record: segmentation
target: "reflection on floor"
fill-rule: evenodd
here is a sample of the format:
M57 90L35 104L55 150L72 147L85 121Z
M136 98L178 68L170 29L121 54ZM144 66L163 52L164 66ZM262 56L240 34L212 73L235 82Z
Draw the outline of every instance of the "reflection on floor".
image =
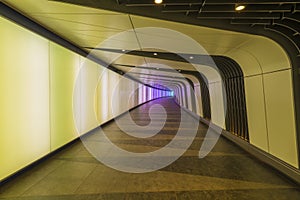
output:
M199 149L208 129L200 123L198 133L189 149L176 161L172 164L155 172L137 174L121 172L110 168L97 161L86 149L81 142L77 142L66 149L61 151L42 163L14 179L0 188L0 199L37 200L70 200L127 199L232 199L300 199L300 188L275 171L255 159L224 138L220 138L212 151L203 159L198 158ZM150 102L129 113L138 125L147 125L150 119L147 111L151 105L158 103L166 108L168 115L167 121L163 129L155 136L144 139L132 137L122 132L114 122L108 124L103 129L108 137L121 148L134 152L146 152L153 151L169 143L176 133L180 116L180 109L169 97ZM161 120L158 112L154 120Z

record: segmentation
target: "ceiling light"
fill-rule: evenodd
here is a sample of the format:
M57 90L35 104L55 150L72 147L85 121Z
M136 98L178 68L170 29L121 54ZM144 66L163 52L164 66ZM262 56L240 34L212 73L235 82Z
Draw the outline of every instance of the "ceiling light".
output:
M153 53L154 57L155 56L159 55L157 53Z
M164 0L154 0L155 4L161 4L163 1Z
M192 59L195 57L191 56L188 58Z
M156 68L158 70L161 68Z
M245 7L247 6L243 5L236 4L235 9L236 11L240 11L244 9L245 9Z
M127 50L123 49L122 48L122 52L125 52Z

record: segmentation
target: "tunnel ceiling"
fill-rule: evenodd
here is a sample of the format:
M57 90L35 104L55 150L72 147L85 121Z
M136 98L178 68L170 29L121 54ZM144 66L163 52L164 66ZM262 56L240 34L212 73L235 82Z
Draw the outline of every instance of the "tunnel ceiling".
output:
M250 41L259 36L239 32L264 35L280 34L284 36L283 42L289 41L294 51L299 54L300 31L299 21L300 1L256 0L234 1L208 0L204 1L194 0L164 0L163 5L156 5L150 0L53 0L49 1L45 0L4 0L3 2L24 14L28 17L83 49L90 51L100 43L116 34L135 28L140 28L149 26L166 27L184 33L202 45L209 55L223 55L227 52L240 46L247 41ZM171 79L175 77L174 72L163 69L163 65L172 67L177 70L190 71L194 70L193 66L185 61L197 63L203 56L178 51L173 53L164 52L157 49L146 49L139 44L139 39L137 35L132 34L133 36L122 41L111 41L111 47L94 51L95 55L105 60L101 55L101 53L115 50L114 54L122 55L112 63L115 68L141 79L140 74L146 73ZM233 10L237 1L246 5L246 9L240 12ZM114 42L123 44L126 54L119 49L114 49ZM160 66L149 65L149 63L160 63ZM182 58L174 53L181 54ZM157 51L158 55L152 56ZM220 29L207 28L214 27ZM152 17L147 18L141 16Z
M56 1L65 2L80 5L111 10L126 13L185 23L205 26L250 33L268 36L287 44L287 47L291 45L295 54L300 55L300 13L300 0L211 0L164 0L161 5L156 5L153 0L91 0L87 1L81 0L53 0ZM234 7L238 4L247 6L243 11L236 12Z

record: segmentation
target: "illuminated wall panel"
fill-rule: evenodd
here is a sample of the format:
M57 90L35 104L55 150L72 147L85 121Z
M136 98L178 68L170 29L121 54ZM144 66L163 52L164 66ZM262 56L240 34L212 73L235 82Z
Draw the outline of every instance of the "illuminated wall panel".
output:
M115 87L119 84L119 76L117 73L110 71L108 71L108 107L108 118L111 119L114 117L115 117L119 110L118 105L113 105L112 103L114 97L114 101L116 101L116 99L119 99L119 87ZM113 110L112 106L114 106L114 112L113 114Z
M152 88L148 87L148 98L150 101L153 97L152 96Z
M56 44L51 42L50 45L50 99L51 106L50 104L51 112L50 110L51 118L51 150L56 149L79 136L78 135L75 125L73 111L73 92L75 85L76 78L79 71L79 55L76 54Z
M267 124L269 136L269 149L270 153L292 165L298 168L298 158L297 151L295 123L294 112L293 93L292 89L291 70L285 70L264 75L265 91L266 104Z
M131 88L132 90L131 85L128 79L122 78L120 79L121 83L116 86L119 87L119 98L123 100L121 101L113 104L117 104L120 113L121 113L126 111L128 107L131 107L132 105L131 103L132 99L129 95Z
M209 83L209 87L211 106L211 121L215 124L224 129L225 127L225 121L224 104L223 100L222 83L220 82L215 82L213 83Z
M140 104L143 102L143 88L141 84L139 84L138 89L139 87L138 92L139 105Z
M137 105L136 99L137 95L136 92L134 92L136 88L135 87L137 86L134 82L129 79L123 77L119 80L121 80L120 84L118 84L119 88L119 99L123 99L121 101L117 101L117 103L119 107L119 113L122 113L128 110L128 108L131 108Z
M145 99L146 97L145 101L149 101L150 100L149 96L150 98L149 94L150 88L146 86L145 87Z
M75 88L79 90L80 97L73 100L78 100L80 103L80 112L77 118L80 124L80 133L83 134L93 129L98 126L97 115L97 106L96 102L97 98L97 89L96 87L98 82L98 78L100 74L100 66L93 62L85 58L80 57L81 62L80 67L80 72L77 78L79 85Z
M177 87L175 92L177 93L175 93L177 101L178 104L181 105L182 105L181 92L182 91L178 88Z
M143 85L142 88L143 88L142 91L142 102L148 101L147 100L146 88L147 87Z
M49 102L49 79L48 56L48 41L5 19L0 18L0 92L2 94L0 100L0 164L0 180L8 176L50 152L50 143L49 139L50 135Z
M137 88L138 90L138 85L134 82L128 79L127 80L127 84L128 86L126 90L128 94L128 95L130 98L128 102L128 104L131 108L139 104L137 102L138 93L136 92L138 92ZM122 98L121 96L120 98Z
M192 107L191 94L191 88L189 84L185 84L187 85L186 89L187 87L187 93L188 97L187 108L191 111L192 111Z
M153 97L153 89L151 88L149 88L149 99L152 99Z
M178 89L179 93L178 94L179 100L179 104L183 106L184 106L183 97L183 91L180 89Z
M144 85L144 95L145 99L143 100L148 101L148 87L145 87Z
M99 124L101 124L107 121L108 121L108 70L107 70L104 68L100 68L101 71L100 74L97 90L97 100L98 104L97 109L98 120Z
M187 97L186 99L187 95L187 93L186 86L181 86L182 91L181 95L182 99L181 97L182 101L182 105L186 108L188 107Z
M262 75L257 75L259 76L246 77L244 81L245 85L245 92L247 112L248 121L249 137L250 143L267 152L269 151L268 146L268 138L266 122L265 105L264 101L264 97L263 84Z
M138 91L140 90L138 90L139 84L136 82L132 83L134 84L134 105L138 105L139 103L139 95Z
M194 92L195 90L196 100L197 114L202 117L203 117L203 113L202 104L201 94L200 85L195 85Z

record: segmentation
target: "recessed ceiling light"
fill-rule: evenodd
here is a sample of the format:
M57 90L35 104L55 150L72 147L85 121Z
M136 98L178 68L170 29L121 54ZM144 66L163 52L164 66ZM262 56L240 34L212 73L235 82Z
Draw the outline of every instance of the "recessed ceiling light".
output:
M246 6L244 5L238 5L238 3L235 7L236 12L237 11L240 11L244 9L245 9Z
M125 52L127 50L123 49L122 48L122 52Z
M194 59L194 57L192 56L188 57L191 59Z
M154 0L155 4L161 4L163 1L164 0Z
M155 56L159 55L157 53L153 53L154 57Z

